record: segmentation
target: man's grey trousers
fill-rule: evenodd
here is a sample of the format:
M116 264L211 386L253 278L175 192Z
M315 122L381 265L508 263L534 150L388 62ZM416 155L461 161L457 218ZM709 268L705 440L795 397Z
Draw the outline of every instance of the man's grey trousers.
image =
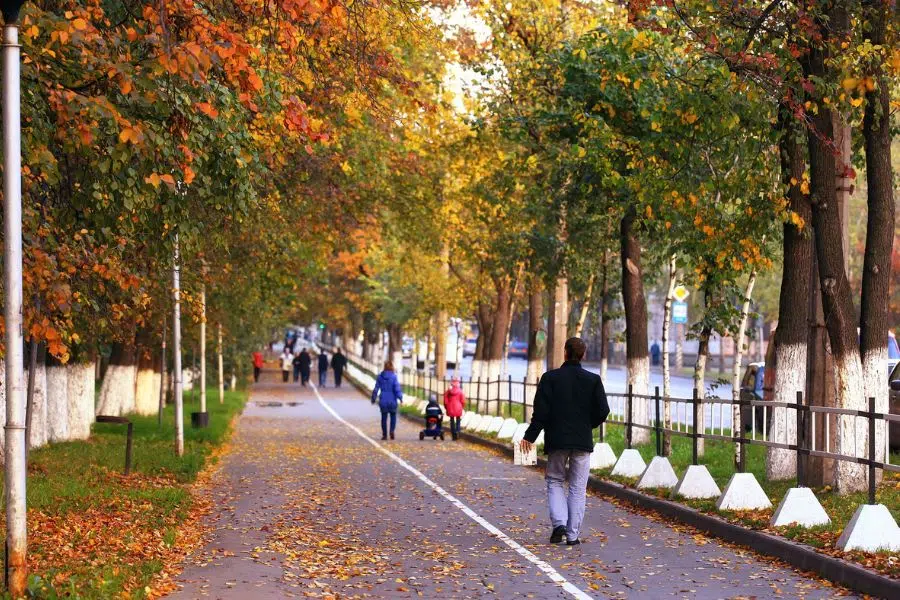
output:
M584 516L586 499L586 488L590 470L590 452L578 450L558 450L550 452L548 458L545 476L547 486L549 511L552 527L566 526L566 538L570 541L578 539ZM567 481L568 491L564 488Z

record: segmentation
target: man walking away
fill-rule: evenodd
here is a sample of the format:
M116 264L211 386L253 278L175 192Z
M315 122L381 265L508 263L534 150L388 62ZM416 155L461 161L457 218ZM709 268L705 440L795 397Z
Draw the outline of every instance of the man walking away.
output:
M579 534L585 511L586 489L590 465L590 454L593 449L593 429L601 425L610 413L603 385L599 376L582 368L581 363L585 353L585 344L580 338L574 337L565 342L565 361L561 368L546 372L541 378L535 396L532 420L520 445L523 452L529 452L541 431L545 430L545 449L548 455L545 477L547 487L550 518L553 529L550 543L560 543L566 538L568 546L580 544ZM564 489L568 482L568 495Z
M293 382L297 382L299 378L301 367L302 358L300 352L294 356L292 366L293 364Z
M299 366L302 385L306 386L310 379L311 365L311 357L306 348L303 348L299 354L300 360Z
M329 367L329 363L327 355L324 350L320 350L318 357L318 365L319 387L326 387L327 376L327 372Z
M332 357L331 366L334 372L335 387L340 388L341 386L343 371L348 361L339 348L338 348Z

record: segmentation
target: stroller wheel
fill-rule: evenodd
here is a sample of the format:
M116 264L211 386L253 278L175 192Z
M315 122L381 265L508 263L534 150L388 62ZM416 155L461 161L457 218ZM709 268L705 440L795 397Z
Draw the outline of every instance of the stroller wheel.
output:
M420 432L419 437L420 441L423 440L424 440L425 436L424 432Z

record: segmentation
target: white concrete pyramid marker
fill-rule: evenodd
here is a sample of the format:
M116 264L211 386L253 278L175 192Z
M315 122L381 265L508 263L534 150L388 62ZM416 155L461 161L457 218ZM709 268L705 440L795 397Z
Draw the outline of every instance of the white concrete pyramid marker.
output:
M467 428L473 417L475 413L469 411L465 411L460 420L460 428Z
M836 547L841 551L861 550L867 552L874 552L882 550L900 552L900 528L885 505L878 504L876 505L863 505L858 508L850 522L842 533L837 542Z
M614 465L617 459L611 447L608 443L603 442L601 443L596 443L590 458L590 469L604 469Z
M512 440L515 444L520 441L524 438L524 435L527 430L529 425L526 423L520 423L516 428L512 436Z
M490 420L486 431L489 433L495 433L499 431L503 425L504 417L496 416Z
M776 510L770 523L774 527L786 526L795 524L805 527L810 527L829 524L831 521L824 509L810 488L802 487L789 489Z
M661 488L673 488L678 482L678 478L672 467L668 457L657 456L652 459L635 486L640 489Z
M515 419L509 418L503 421L502 426L497 433L498 439L511 439L518 426L519 425Z
M690 465L678 483L673 491L673 496L694 499L703 499L716 498L721 495L721 491L705 465Z
M472 431L476 431L481 422L485 418L481 415L476 413L470 420L466 428Z
M492 419L493 418L485 414L479 422L477 427L474 430L481 433L486 432L490 426Z
M645 470L647 466L637 449L625 449L622 453L612 470L611 475L636 478L641 476Z
M758 510L768 508L772 506L770 501L752 473L735 473L732 477L716 504L717 510Z

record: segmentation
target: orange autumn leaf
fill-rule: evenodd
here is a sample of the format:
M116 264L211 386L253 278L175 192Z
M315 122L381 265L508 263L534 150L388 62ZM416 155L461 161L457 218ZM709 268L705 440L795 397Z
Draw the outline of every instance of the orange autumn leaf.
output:
M174 189L175 183L174 177L170 174L165 174L160 176L160 180L165 183L171 188Z
M212 118L216 118L219 114L216 108L209 103L205 102L201 102L196 104L197 109L204 114Z
M87 21L82 18L77 18L72 21L72 26L75 30L82 31L86 29L88 25Z
M184 166L184 184L190 184L194 181L195 177L195 173L193 171L189 166Z
M145 182L150 184L157 188L158 188L161 182L161 178L158 174L154 173L149 176L145 178Z

